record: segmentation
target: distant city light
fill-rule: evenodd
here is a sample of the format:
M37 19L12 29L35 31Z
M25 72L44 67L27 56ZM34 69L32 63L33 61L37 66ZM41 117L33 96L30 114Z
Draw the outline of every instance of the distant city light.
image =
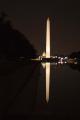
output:
M68 57L65 57L65 59L68 59Z
M61 57L58 57L59 60Z
M59 65L61 62L58 62Z

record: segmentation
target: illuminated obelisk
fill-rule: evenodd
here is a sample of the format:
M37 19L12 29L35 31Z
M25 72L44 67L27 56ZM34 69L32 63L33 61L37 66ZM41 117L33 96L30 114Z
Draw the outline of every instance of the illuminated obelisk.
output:
M46 58L50 58L50 21L48 17L47 21L46 30ZM46 63L46 99L47 103L49 100L49 95L50 81L50 63Z
M46 32L46 58L50 58L50 19L48 17L47 21Z

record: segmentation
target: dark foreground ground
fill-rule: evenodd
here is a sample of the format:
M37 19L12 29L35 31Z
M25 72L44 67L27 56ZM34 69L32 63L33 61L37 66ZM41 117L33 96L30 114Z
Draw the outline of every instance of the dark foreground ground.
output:
M3 119L16 119L31 118L31 115L34 110L36 100L37 92L37 88L39 73L39 65L38 63L34 63L18 62L4 61L6 62L1 62L0 67L0 120Z

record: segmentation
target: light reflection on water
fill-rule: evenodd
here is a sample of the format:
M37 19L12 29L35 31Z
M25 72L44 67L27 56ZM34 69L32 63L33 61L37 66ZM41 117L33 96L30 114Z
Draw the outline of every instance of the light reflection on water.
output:
M40 109L42 105L42 107L41 111L38 112L40 113L51 114L51 115L55 114L59 117L66 117L66 114L68 114L68 116L72 116L71 112L72 113L75 113L77 109L78 112L78 107L80 110L80 72L76 70L71 69L68 65L69 64L64 64L62 65L58 64L44 63L44 68L41 67L41 74L39 82L38 94L36 95L38 95L37 104L38 105L40 105ZM44 108L45 105L45 110ZM46 99L46 103L45 101ZM39 110L39 106L38 107Z
M46 97L46 99L45 97L47 104L49 102L50 92L50 82L51 84L50 79L50 73L51 75L50 71L51 73L50 68L51 70L50 66L53 65L58 65L56 63L52 63L54 64L47 62L49 63L45 62L47 63L42 63L42 65L45 71L45 81L46 85L45 88L46 94L45 92Z
M77 73L76 72L76 71L71 70L68 66L67 64L63 64L61 65L57 63L53 63L45 62L47 63L42 63L43 68L44 72L42 73L45 75L43 75L45 79L45 85L44 90L45 88L45 99L47 103L49 102L51 95L50 97L51 94L49 93L52 93L51 89L50 87L53 86L54 88L52 88L54 90L53 93L55 94L54 91L56 91L54 89L55 87L55 85L52 85L53 83L56 84L54 83L55 79L55 77L54 79L55 75L57 75L56 77L60 78L59 77L59 76L63 76L63 78L65 78L64 81L64 84L66 82L66 78L65 79L66 74L68 73L69 70L70 71L69 74L71 73L71 75L68 76L72 76L72 71L73 72ZM58 73L55 73L55 69L56 71ZM58 75L59 71L60 73L60 75ZM65 69L68 69L68 71L67 71L67 70ZM75 78L73 77L72 77L73 79ZM53 70L53 74L52 72ZM60 71L61 71L62 71L61 73ZM64 75L63 73L64 71ZM71 79L70 81L72 81ZM66 73L66 70L67 72ZM74 75L75 77L75 74ZM53 96L54 98L54 95Z
M49 95L50 83L50 63L46 63L46 100L48 103L49 99Z
M53 66L57 65L57 63L53 63L45 62L47 63L42 63L42 65L45 71L44 74L45 72L45 96L46 94L45 99L47 103L49 102L50 92L50 88L51 84L50 86L51 82L50 80L51 80L50 76L51 74L51 70L50 72L51 67L49 66Z

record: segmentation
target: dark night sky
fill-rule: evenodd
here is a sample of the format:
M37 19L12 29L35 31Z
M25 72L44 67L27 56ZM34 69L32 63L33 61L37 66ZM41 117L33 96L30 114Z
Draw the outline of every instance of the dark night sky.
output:
M43 50L44 45L45 47L45 36L46 18L49 16L51 20L51 31L52 29L51 36L51 42L52 54L55 53L61 54L65 53L65 54L73 52L71 51L76 51L80 50L80 3L76 1L75 2L72 0L61 0L51 1L49 0L47 3L47 0L46 1L46 2L42 0L38 1L26 0L0 0L0 12L3 11L4 11L7 13L11 20L14 27L21 31L30 41L35 47L38 51L40 54ZM54 46L54 50L53 48Z

